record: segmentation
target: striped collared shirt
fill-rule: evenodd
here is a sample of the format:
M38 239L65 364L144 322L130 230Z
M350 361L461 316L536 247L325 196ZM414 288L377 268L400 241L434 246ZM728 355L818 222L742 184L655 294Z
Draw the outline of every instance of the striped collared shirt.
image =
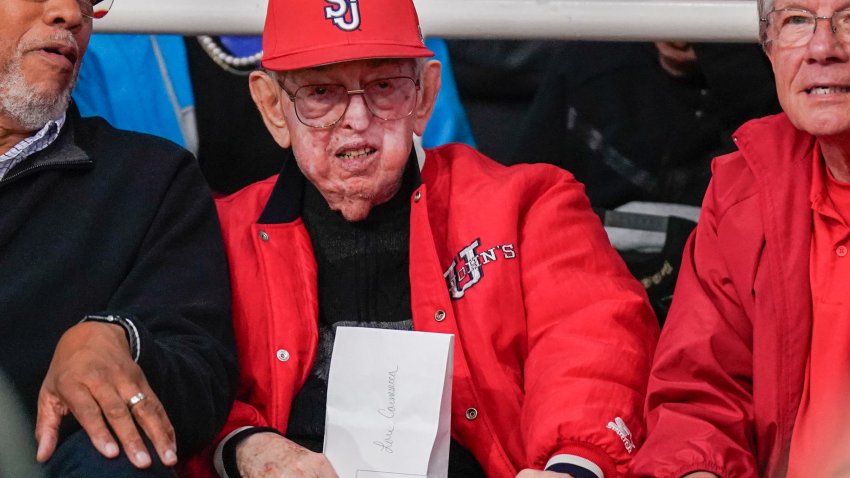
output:
M46 148L58 138L60 131L66 120L66 114L63 113L61 117L55 120L48 121L43 128L33 135L21 141L4 154L0 155L0 181L16 165L28 157Z

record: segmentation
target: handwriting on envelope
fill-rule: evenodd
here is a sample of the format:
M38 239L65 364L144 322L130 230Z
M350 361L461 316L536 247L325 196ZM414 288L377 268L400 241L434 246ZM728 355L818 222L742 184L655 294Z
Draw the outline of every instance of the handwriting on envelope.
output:
M453 335L353 327L338 327L336 333L329 378L324 451L340 478L382 478L417 477L438 478L447 477L449 443L453 341Z

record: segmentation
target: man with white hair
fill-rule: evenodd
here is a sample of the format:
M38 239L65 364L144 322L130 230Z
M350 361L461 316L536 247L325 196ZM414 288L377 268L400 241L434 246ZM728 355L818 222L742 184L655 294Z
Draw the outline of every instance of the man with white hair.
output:
M295 158L284 165L280 174L218 201L234 292L234 321L243 384L215 454L221 476L335 478L336 472L322 453L329 366L336 327L342 325L455 334L450 477L541 477L610 478L624 475L633 449L642 440L642 396L658 329L644 293L612 249L580 186L569 173L548 165L501 166L465 145L453 144L423 151L414 147L414 134L423 134L439 89L440 65L424 45L412 0L271 0L264 32L264 71L251 74L250 89L268 130L282 147L291 147ZM214 459L208 457L197 464L208 469ZM201 476L212 471L194 469L188 475Z
M775 74L777 91L784 113L748 122L734 134L739 151L714 159L713 174L697 228L688 244L671 311L661 337L650 378L647 402L648 440L633 462L634 475L655 477L848 476L850 431L847 398L850 394L850 266L847 243L850 238L850 4L843 0L759 0L760 37Z
M25 457L45 463L45 476L86 477L173 476L179 453L188 455L207 444L226 417L235 388L236 368L232 350L226 263L212 199L192 156L164 140L115 130L99 118L82 120L69 98L91 33L93 19L106 13L112 0L0 0L0 249L0 366L21 398L38 440L37 457Z

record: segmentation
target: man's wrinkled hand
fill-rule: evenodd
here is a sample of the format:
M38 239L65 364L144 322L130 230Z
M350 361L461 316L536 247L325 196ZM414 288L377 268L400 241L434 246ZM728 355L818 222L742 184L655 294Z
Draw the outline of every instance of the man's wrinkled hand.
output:
M236 456L237 466L242 477L247 478L338 478L331 464L323 454L312 452L279 435L272 433L257 433L248 437L236 447Z
M529 469L523 469L515 478L572 478L570 474L544 471Z
M63 416L70 412L86 432L95 448L106 457L113 458L119 455L117 438L129 459L137 468L146 468L151 465L151 459L141 435L142 432L151 440L163 465L172 466L177 462L174 430L161 403L147 382L141 369L132 359L124 330L118 325L90 322L83 322L69 329L60 339L39 394L35 435L38 442L37 461L46 462L56 450L59 426ZM130 408L128 400L139 393L144 394L144 399Z

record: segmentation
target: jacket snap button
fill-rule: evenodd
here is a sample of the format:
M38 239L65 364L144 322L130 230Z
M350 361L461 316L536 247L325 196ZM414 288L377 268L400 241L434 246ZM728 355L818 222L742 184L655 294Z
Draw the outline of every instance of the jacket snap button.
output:
M277 359L282 362L287 362L290 358L290 354L287 350L283 349L281 349L276 352Z
M440 309L436 311L435 315L435 319L437 322L441 322L445 320L446 318L446 313L445 311Z
M269 235L264 231L260 231L259 236L262 241L269 241Z
M420 201L421 197L421 193L420 191L416 191L414 195L414 201L418 203Z
M843 257L847 255L848 251L847 247L843 245L837 247L836 252L839 257Z
M478 413L477 409L473 408L470 408L466 411L465 415L468 420L474 420L478 417Z

